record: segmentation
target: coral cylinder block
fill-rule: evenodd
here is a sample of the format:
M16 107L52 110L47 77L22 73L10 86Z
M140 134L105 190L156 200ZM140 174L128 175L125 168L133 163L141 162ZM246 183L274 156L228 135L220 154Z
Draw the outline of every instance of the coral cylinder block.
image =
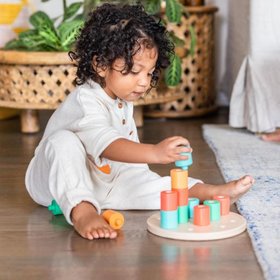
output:
M171 183L172 189L183 189L188 188L188 172L187 170L177 169L171 169L170 173L171 179Z
M161 210L168 211L177 210L178 206L178 194L176 190L172 190L168 191L162 191L160 196L161 204Z
M230 213L230 197L226 195L215 195L217 196L213 196L213 200L218 200L220 202L221 206L220 205L221 213L222 216L227 215Z
M198 205L194 207L194 215L193 224L199 226L205 226L210 225L210 207L206 205Z
M186 206L188 203L188 189L178 189L176 190L178 194L178 206Z

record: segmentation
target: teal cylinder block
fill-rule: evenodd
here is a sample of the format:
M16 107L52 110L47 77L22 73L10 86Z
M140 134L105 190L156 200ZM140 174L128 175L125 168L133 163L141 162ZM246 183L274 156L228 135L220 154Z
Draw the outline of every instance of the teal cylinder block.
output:
M220 219L220 202L216 200L206 200L202 203L205 205L208 205L210 208L210 220L213 221L219 221Z
M160 213L160 227L164 229L176 229L178 226L178 210L167 211L161 210Z

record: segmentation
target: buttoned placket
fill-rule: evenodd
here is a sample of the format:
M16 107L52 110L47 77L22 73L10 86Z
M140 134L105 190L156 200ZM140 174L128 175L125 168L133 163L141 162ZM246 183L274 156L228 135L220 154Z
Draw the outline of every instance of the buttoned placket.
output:
M122 125L125 125L126 124L126 120L124 114L124 105L122 100L121 99L117 99L117 101L118 105L117 105L119 110L121 110L122 121Z

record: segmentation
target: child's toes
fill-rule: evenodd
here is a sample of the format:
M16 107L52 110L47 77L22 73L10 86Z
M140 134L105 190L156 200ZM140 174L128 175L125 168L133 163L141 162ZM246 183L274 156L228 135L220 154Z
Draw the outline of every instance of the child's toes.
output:
M85 235L85 239L86 238L90 240L93 240L94 238L94 237L91 232L87 232Z
M109 229L105 228L104 229L104 237L106 238L110 238L110 233Z
M95 229L91 231L91 235L92 235L94 239L96 239L100 238L98 233L97 230L96 231Z
M251 176L247 175L243 177L242 179L242 183L245 187L246 186L253 184L254 180Z
M99 228L97 231L100 238L104 238L105 236L104 229L103 228Z
M110 237L109 235L110 239L113 239L117 237L117 232L115 231L111 231L110 233Z

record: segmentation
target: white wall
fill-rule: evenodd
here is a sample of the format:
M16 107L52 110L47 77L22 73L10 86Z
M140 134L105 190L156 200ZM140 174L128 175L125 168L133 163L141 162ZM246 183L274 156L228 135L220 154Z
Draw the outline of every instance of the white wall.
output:
M217 104L222 105L228 105L229 101L230 91L227 85L226 77L227 73L226 65L227 57L227 46L228 34L229 4L229 0L206 0L206 5L213 5L218 7L219 9L215 16L215 68L216 85L217 97Z
M29 0L30 3L33 8L44 11L45 12L50 16L56 18L54 17L60 16L63 12L63 5L62 0L50 0L47 2L41 2L41 0ZM70 4L75 2L79 2L79 0L67 0L67 5L71 5Z

